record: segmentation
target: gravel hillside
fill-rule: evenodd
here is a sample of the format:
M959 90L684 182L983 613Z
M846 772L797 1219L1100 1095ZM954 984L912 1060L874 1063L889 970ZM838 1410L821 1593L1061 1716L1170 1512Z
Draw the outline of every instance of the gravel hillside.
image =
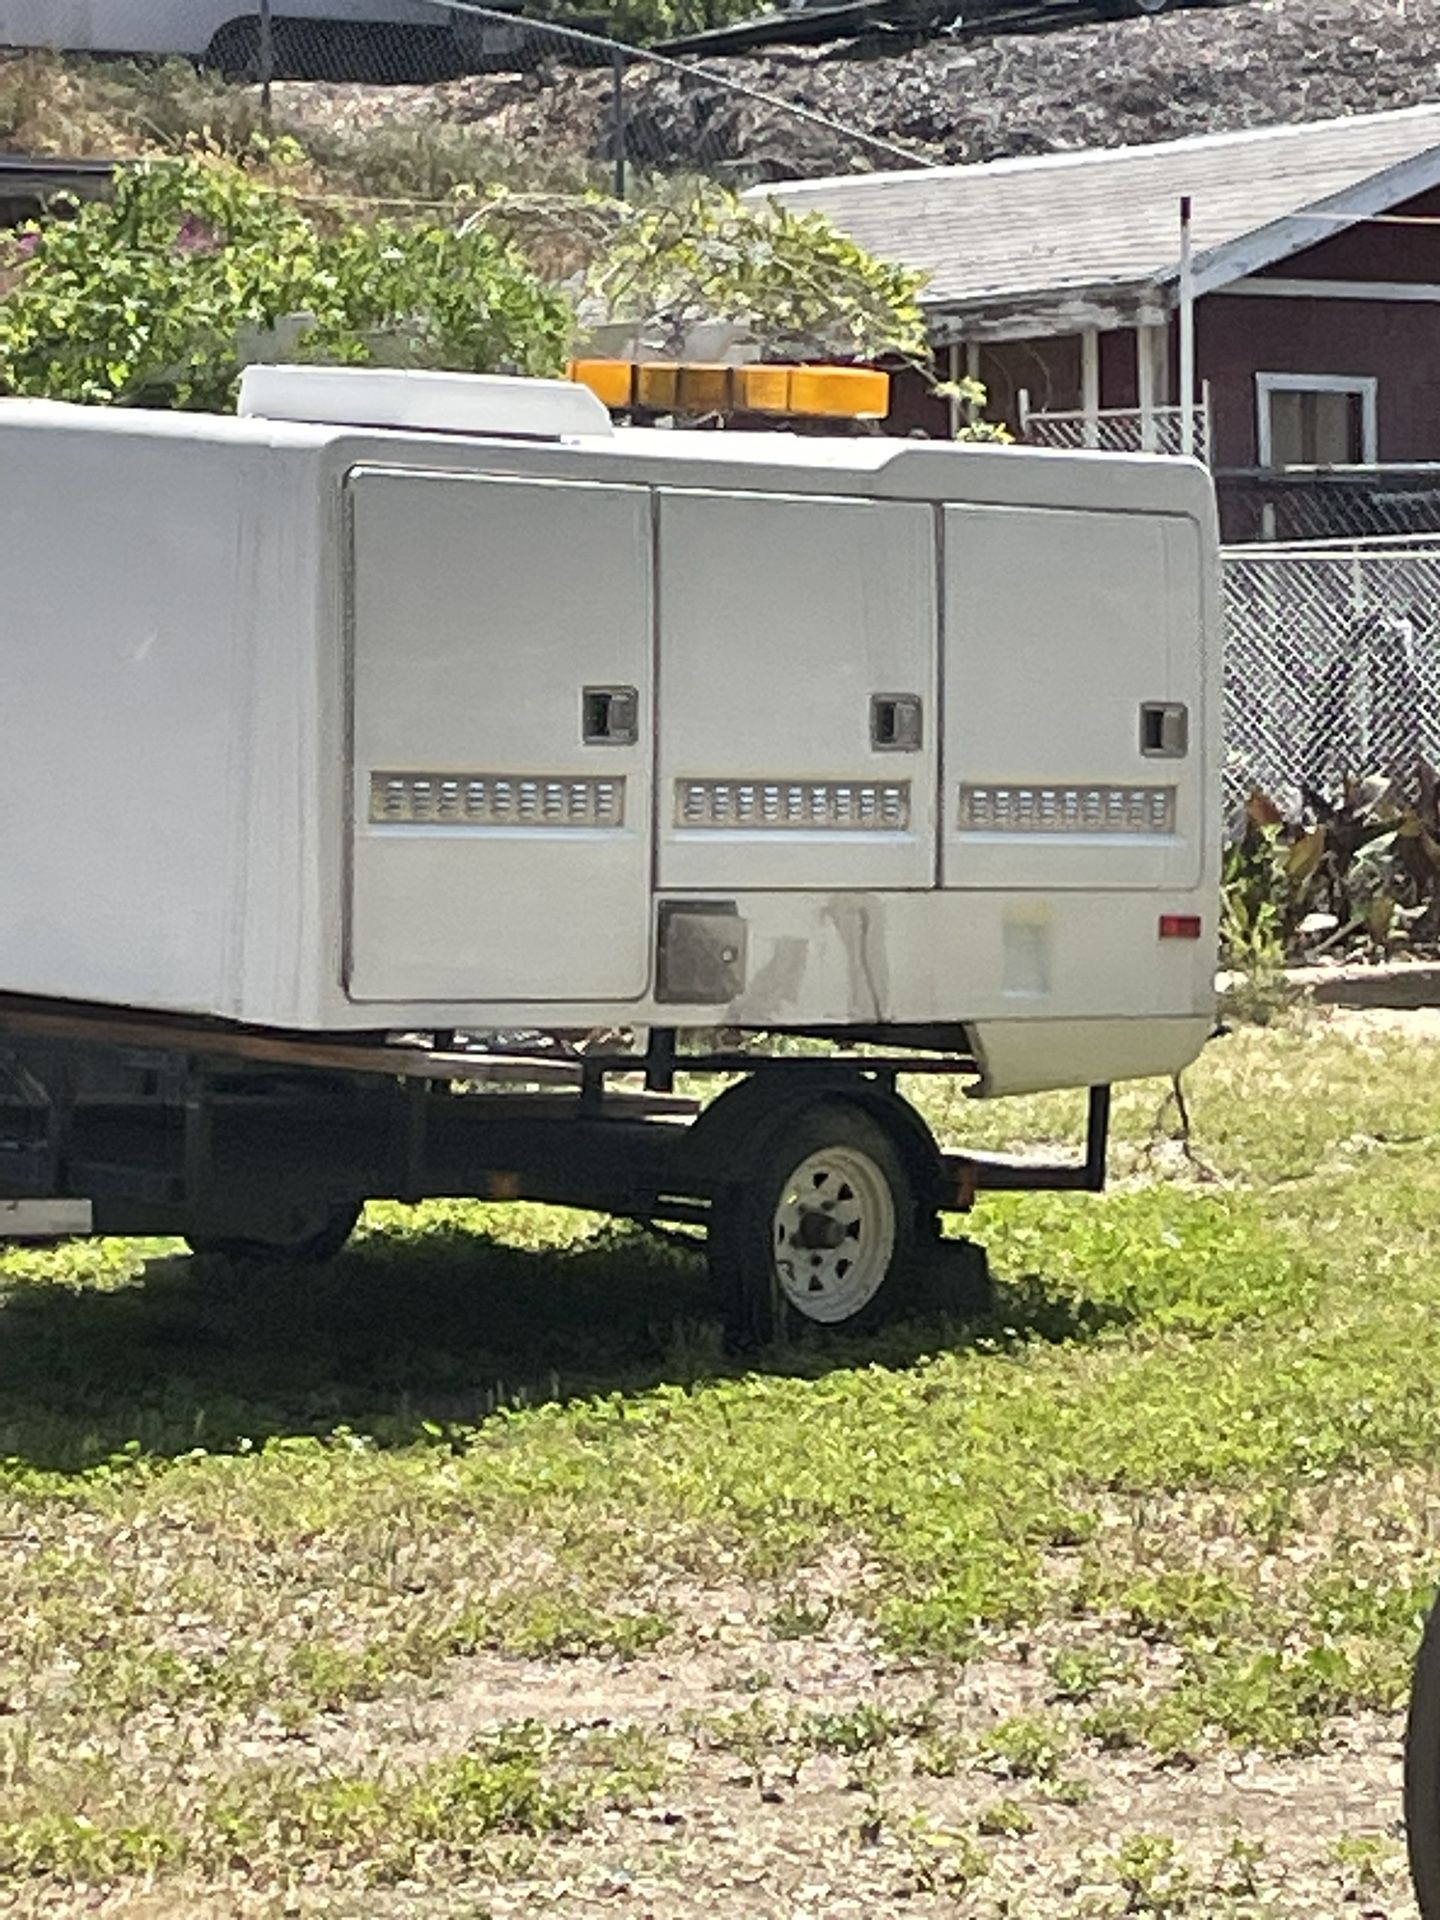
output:
M922 159L964 162L1403 107L1440 97L1440 0L1260 0L1241 4L965 44L939 43L885 57L799 51L708 63L708 71L842 123L834 128L801 121L770 104L737 96L699 77L646 67L632 70L626 86L627 147L636 162L669 170L702 169L752 179L895 166L900 155L864 145L857 134L893 143ZM374 89L309 86L284 88L287 117L358 131L374 123L452 122L492 134L509 149L604 162L613 153L612 84L609 72L574 73L558 67L517 77L475 78L431 88Z

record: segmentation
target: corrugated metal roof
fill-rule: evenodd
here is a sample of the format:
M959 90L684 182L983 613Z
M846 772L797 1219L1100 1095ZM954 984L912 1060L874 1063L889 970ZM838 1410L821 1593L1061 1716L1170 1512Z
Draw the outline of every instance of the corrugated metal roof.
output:
M1152 285L1177 271L1180 197L1193 198L1193 242L1198 254L1211 253L1433 150L1440 176L1440 104L1339 120L1192 137L1151 145L1003 160L982 164L769 185L754 191L796 211L820 211L871 253L929 272L923 303L933 309L1070 289Z

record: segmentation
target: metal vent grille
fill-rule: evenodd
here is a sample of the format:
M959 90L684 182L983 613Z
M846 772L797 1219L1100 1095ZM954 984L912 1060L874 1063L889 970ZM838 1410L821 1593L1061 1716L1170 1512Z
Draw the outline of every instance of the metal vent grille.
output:
M566 827L615 828L624 824L625 780L617 777L572 777L539 775L451 774L388 771L371 773L369 819L373 824L416 824L497 827Z
M964 786L960 790L958 826L961 831L998 832L1172 835L1176 829L1176 789L1172 786Z
M681 780L676 783L676 826L704 830L811 830L898 832L908 829L911 817L910 782L823 781L817 782Z

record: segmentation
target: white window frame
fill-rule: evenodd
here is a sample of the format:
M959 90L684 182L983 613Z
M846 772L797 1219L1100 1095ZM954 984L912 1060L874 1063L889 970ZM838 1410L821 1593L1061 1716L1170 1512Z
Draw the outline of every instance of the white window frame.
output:
M1362 464L1372 465L1378 462L1378 376L1317 375L1261 372L1256 374L1257 392L1257 453L1259 467L1268 468L1273 464L1273 452L1269 397L1278 392L1335 393L1360 396L1362 405Z

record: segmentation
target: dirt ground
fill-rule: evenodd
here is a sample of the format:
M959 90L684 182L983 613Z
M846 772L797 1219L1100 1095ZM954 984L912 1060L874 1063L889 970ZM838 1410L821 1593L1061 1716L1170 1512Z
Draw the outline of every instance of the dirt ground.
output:
M1163 1766L1147 1753L1067 1752L1061 1772L1022 1778L982 1752L986 1731L1007 1718L1049 1711L1041 1641L1017 1642L951 1676L888 1663L856 1633L779 1646L759 1630L743 1593L715 1618L709 1643L622 1664L593 1658L553 1662L486 1656L463 1662L443 1691L351 1711L314 1740L313 1759L333 1763L385 1750L396 1766L454 1750L498 1720L538 1720L566 1738L581 1730L641 1728L662 1746L672 1779L644 1805L605 1813L579 1837L507 1854L461 1889L413 1883L346 1894L295 1887L281 1900L238 1884L226 1900L196 1886L42 1911L160 1916L280 1913L394 1920L520 1920L520 1916L621 1915L647 1920L862 1920L962 1916L967 1920L1057 1920L1057 1916L1226 1916L1228 1920L1416 1920L1403 1869L1399 1805L1402 1725L1399 1716L1366 1715L1336 1723L1319 1753L1273 1761L1218 1749ZM927 1725L926 1736L903 1732L860 1756L798 1750L778 1739L734 1747L736 1722L869 1713L893 1726ZM300 1760L304 1751L274 1728L252 1744ZM928 1770L978 1744L979 1757L954 1758L939 1778Z

